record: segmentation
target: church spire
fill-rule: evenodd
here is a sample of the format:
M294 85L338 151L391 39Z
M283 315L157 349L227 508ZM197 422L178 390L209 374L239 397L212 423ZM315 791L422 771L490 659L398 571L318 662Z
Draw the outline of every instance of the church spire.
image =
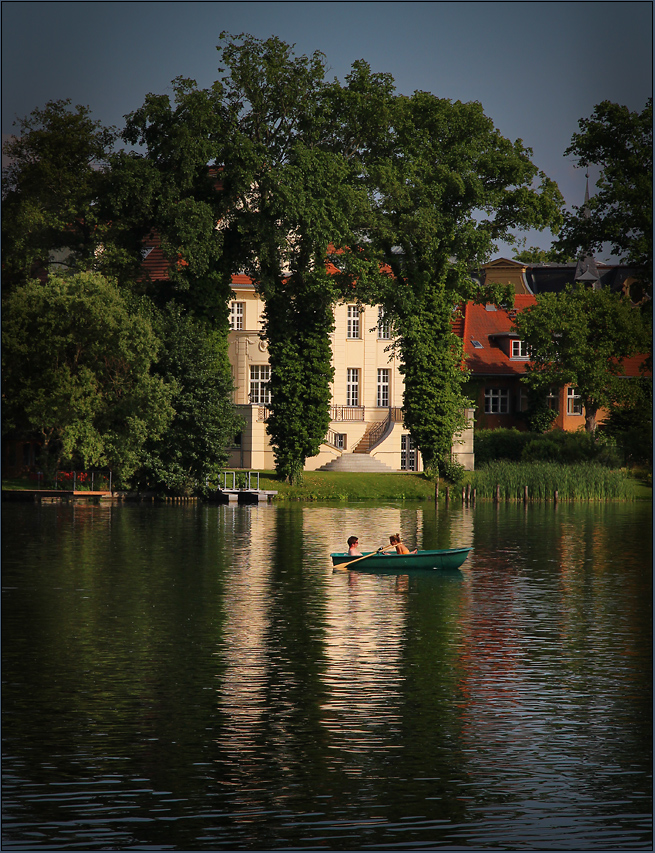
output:
M600 288L600 278L594 257L588 249L586 254L578 260L575 275L575 281L591 285L595 290ZM586 185L583 209L583 215L585 219L591 219L591 213L589 207L589 175L587 171L586 176Z

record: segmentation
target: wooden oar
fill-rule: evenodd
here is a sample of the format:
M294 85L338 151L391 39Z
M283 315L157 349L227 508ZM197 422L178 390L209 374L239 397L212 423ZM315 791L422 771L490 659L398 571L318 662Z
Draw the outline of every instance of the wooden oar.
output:
M346 570L355 563L368 558L377 554L382 553L391 549L391 548L395 548L395 544L380 549L363 556L355 559L347 563L338 564L333 567L333 572Z

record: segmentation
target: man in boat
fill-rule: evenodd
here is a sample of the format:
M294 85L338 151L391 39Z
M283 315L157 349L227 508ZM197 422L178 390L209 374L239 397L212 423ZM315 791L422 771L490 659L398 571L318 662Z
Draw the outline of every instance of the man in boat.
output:
M349 548L348 555L351 557L360 557L364 555L358 549L358 537L352 535L347 541Z

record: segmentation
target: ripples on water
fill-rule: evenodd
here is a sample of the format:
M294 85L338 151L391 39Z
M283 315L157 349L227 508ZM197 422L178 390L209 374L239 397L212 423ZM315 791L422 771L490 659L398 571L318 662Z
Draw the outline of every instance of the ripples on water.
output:
M650 507L632 504L479 507L439 509L417 503L394 506L78 506L3 506L3 829L5 849L393 849L398 848L651 849L652 599ZM396 576L332 572L328 556L354 532L364 548L376 547L399 529L407 543L426 549L471 544L475 549L461 572Z

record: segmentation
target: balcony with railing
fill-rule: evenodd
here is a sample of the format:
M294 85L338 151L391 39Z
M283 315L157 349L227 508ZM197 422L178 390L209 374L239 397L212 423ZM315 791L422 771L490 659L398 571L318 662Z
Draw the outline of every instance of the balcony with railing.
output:
M332 422L359 421L365 421L365 406L338 406L332 405L330 408L330 418Z

